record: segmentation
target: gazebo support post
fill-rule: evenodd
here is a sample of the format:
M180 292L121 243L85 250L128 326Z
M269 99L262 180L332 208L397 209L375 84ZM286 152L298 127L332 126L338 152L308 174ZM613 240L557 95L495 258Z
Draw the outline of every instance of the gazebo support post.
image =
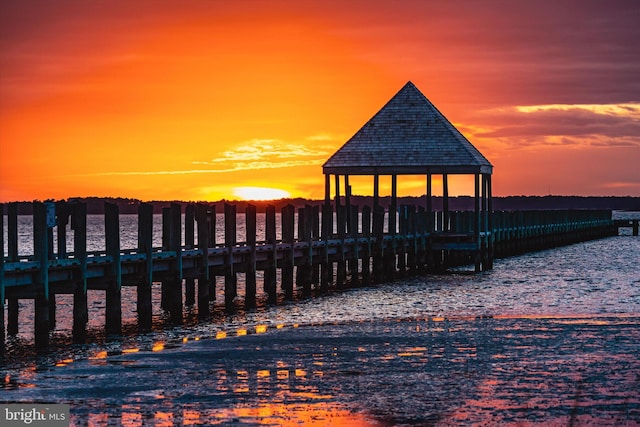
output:
M351 223L350 219L351 213L351 202L350 204L351 189L349 183L349 175L344 175L345 199L345 214L344 216L347 233L351 233Z
M397 207L397 175L391 175L392 182L391 180L392 191L391 204L389 214L389 233L395 236L397 227L396 221Z
M331 194L330 193L330 179L331 175L330 174L326 174L325 177L325 205L330 205Z
M373 193L374 191L373 198L373 205L374 211L377 206L379 206L379 175L375 174L377 175L374 175L374 183L373 181L374 186Z
M432 175L427 173L426 192L427 190L426 199L426 209L427 221L426 226L429 233L433 233L433 227L434 221L433 217L432 196Z
M336 221L337 231L339 234L341 229L342 223L342 218L340 206L340 177L337 173L335 176L335 203Z

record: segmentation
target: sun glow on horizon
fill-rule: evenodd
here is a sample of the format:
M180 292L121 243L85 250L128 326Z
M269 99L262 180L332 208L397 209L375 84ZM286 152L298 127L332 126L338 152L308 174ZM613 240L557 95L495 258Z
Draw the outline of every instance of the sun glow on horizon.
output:
M254 187L248 186L246 187L234 187L233 192L234 196L238 197L243 200L251 200L255 201L262 200L274 200L286 198L290 198L291 194L285 190L275 188L261 187Z

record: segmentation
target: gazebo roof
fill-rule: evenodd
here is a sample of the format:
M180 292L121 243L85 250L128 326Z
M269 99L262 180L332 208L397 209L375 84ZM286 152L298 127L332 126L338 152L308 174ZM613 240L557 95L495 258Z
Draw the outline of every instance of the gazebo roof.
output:
M323 165L323 174L350 175L376 175L444 173L459 174L492 173L492 165L446 118L416 87L412 82L408 82L401 90L334 154Z

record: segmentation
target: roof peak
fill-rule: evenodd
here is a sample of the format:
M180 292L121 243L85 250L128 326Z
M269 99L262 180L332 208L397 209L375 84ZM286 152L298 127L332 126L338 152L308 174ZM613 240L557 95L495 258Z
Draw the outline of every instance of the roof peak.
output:
M343 174L410 174L433 173L491 173L492 167L488 160L465 138L413 83L410 79L376 114L323 165L324 173Z

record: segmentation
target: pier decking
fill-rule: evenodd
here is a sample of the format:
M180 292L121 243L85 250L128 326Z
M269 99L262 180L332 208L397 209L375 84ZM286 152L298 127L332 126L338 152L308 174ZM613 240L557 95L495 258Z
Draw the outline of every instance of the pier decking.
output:
M182 323L184 305L195 305L200 319L209 317L210 302L215 296L215 276L224 277L225 306L232 308L238 295L238 272L244 276L244 305L249 308L256 305L257 279L261 279L269 304L275 304L281 291L288 300L330 290L385 282L404 275L443 271L449 268L470 265L477 271L491 269L494 258L618 234L618 224L612 220L611 211L598 210L493 212L491 232L474 232L477 215L473 212L433 212L430 216L423 207L403 206L392 216L382 208L350 206L348 215L343 206L338 216L331 205L308 206L297 210L291 205L284 207L278 216L273 206L266 207L263 239L257 240L257 209L249 204L245 212L237 212L236 205L224 204L224 244L216 241L216 206L204 204L181 205L173 204L163 210L162 247L153 247L153 211L151 205L140 204L138 216L138 248L121 250L118 206L105 204L105 251L87 252L87 207L81 203L33 203L33 255L18 257L17 209L13 203L8 206L7 246L0 228L1 246L8 255L0 258L0 301L8 301L6 331L14 335L18 330L18 299L33 299L35 303L35 346L43 351L47 348L50 330L55 323L55 294L74 294L73 338L77 343L86 341L87 307L87 290L105 291L105 330L107 334L121 334L121 286L136 286L138 323L140 331L150 330L152 321L152 286L162 286L162 307L176 324ZM244 215L246 241L238 242L238 215ZM73 251L67 252L66 232L69 221L73 236ZM3 352L5 339L5 321L3 308L0 331ZM53 248L53 232L57 234L57 247ZM278 218L281 232L276 233Z

